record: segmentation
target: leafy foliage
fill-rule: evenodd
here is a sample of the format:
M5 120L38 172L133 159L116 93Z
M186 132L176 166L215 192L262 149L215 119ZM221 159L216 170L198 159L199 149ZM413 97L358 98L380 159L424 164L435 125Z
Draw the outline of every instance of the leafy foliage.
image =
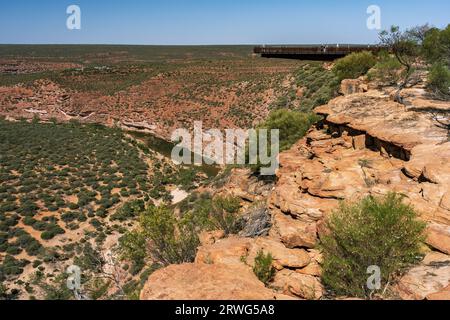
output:
M416 32L417 28L411 30L401 31L398 26L391 26L390 30L385 30L380 33L380 40L381 44L391 49L400 64L406 68L406 76L403 86L406 82L411 72L413 63L416 61L420 53L420 46L419 41L421 41L418 36Z
M366 286L367 278L367 268L371 266L377 266L381 269L382 285L386 286L394 281L396 276L402 273L406 268L419 261L421 253L420 246L423 239L424 223L417 221L417 214L412 207L402 203L403 196L392 193L382 198L368 197L356 204L343 203L339 209L333 213L328 222L330 234L322 238L322 247L324 256L322 281L333 294L365 298L370 296L371 292Z
M260 281L267 285L272 281L274 276L275 276L275 269L273 266L273 258L270 252L266 254L261 250L260 250L257 255L254 262L255 262L254 266L253 271Z
M423 53L427 60L432 63L440 62L446 64L449 68L450 64L450 24L444 29L440 30L437 28L433 28L428 31L425 36L423 43Z
M111 220L114 221L114 220L125 221L129 219L135 218L139 216L142 211L144 210L145 204L143 200L139 199L140 200L135 200L129 201L124 204L118 209L117 208L116 213L111 216Z
M311 112L315 107L326 104L334 97L337 95L339 84L339 82L334 73L324 69L322 63L309 63L300 68L295 75L298 87L305 90L301 93L299 110L306 113Z
M278 110L271 112L268 118L257 128L266 130L278 129L280 132L280 151L284 151L288 149L301 138L305 135L312 125L320 119L319 117L311 113L304 113L296 111L287 110Z
M450 96L450 70L445 64L437 62L431 67L428 78L428 86L436 95L449 98Z
M164 265L192 262L195 258L196 250L199 244L198 230L194 216L186 215L178 220L175 216L173 210L166 207L159 207L149 206L141 216L140 221L140 229L128 233L120 239L122 255L125 257L131 258L135 261L142 261L148 254L156 261Z
M371 80L375 79L382 82L383 84L390 85L394 85L398 83L402 78L404 76L404 72L403 67L397 58L396 58L387 52L383 51L385 52L380 53L378 57L378 61L374 67L374 68L369 71L368 76Z
M372 53L367 51L353 53L341 59L337 60L332 70L340 82L345 79L354 79L366 74L376 63L376 58Z
M211 225L216 229L224 230L226 234L235 234L242 230L243 226L243 221L239 218L238 213L240 207L240 202L238 198L233 197L229 196L222 197L218 196L212 201L212 205L210 217Z
M65 223L65 227L74 230L81 228L75 221L82 222L95 217L92 207L99 206L95 214L104 219L113 206L121 201L120 197L113 193L114 188L124 190L139 199L145 196L144 192L150 184L147 175L147 166L138 151L120 130L112 129L97 125L84 125L74 122L66 124L43 124L33 121L8 122L0 119L0 230L4 232L0 238L0 251L15 255L24 250L32 256L38 255L46 241L66 232L60 220ZM17 227L20 222L42 233L35 239L22 229ZM127 207L119 211L116 215L124 219L125 212L132 215L131 209ZM95 224L100 231L105 222L92 219L91 224ZM19 243L7 241L15 236L19 238ZM38 212L48 212L41 218L37 218Z

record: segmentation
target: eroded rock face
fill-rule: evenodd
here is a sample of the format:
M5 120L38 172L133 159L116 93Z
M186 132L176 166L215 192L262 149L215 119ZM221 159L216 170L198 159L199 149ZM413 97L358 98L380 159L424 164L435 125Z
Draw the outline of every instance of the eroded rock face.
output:
M274 264L278 269L289 268L302 268L308 265L311 261L310 255L304 249L290 249L285 247L282 243L267 237L254 239L246 238L230 237L216 242L215 244L200 247L196 259L196 263L205 264L248 265L247 266L253 267L256 256L262 250L265 254L269 253L273 256Z
M150 279L146 286L147 297L158 297L157 290L171 293L159 298L198 297L212 299L219 296L210 286L215 282L232 281L232 277L224 276L231 270L242 270L239 281L249 284L251 294L257 287L252 269L257 253L261 250L272 254L277 272L268 289L260 283L262 295L278 293L287 296L304 299L320 299L325 293L320 281L322 257L317 247L320 237L327 233L326 218L338 207L341 200L357 200L369 195L379 196L392 192L405 194L405 203L411 204L427 224L427 243L431 251L420 265L408 271L393 290L403 299L445 299L449 297L450 276L450 179L450 144L447 140L447 131L435 125L426 109L450 110L450 104L427 100L422 89L408 89L401 93L406 105L399 104L391 100L389 93L366 89L360 82L348 81L342 84L346 95L332 100L328 105L317 108L316 112L326 117L325 121L309 131L307 135L289 150L280 154L280 167L277 173L277 182L266 189L259 187L255 189L248 188L259 184L252 179L246 180L244 171L237 171L224 188L229 188L236 195L249 202L266 198L272 222L268 236L252 238L235 237L221 240L214 238L199 248L195 265L181 272L187 272L199 266L207 273L204 279L199 275L197 287L187 286L186 293L175 293L163 288L164 272ZM183 290L175 281L167 280L168 285ZM208 269L221 270L216 277ZM195 293L204 287L207 294ZM232 284L224 284L224 289L232 288ZM241 297L240 289L236 289L237 295ZM151 289L154 283L157 289Z
M315 300L320 299L323 295L323 287L320 282L316 277L310 275L298 273L290 270L285 269L277 273L273 282L271 285L273 287L287 295L292 295L297 296L301 298L311 300Z
M270 289L266 288L263 283L258 280L251 270L243 265L189 264L184 264L180 265L172 265L166 268L157 271L150 276L140 295L140 300L266 300L283 299L290 298L279 294Z
M368 90L368 85L361 79L346 79L341 82L340 91L341 94L346 95L365 92Z
M449 194L450 186L448 176L450 172L449 162L450 156L449 142L446 142L447 132L436 126L431 115L415 110L423 96L412 90L405 95L411 108L391 101L389 95L374 90L363 93L364 89L352 93L351 82L344 82L346 95L335 99L325 106L317 108L316 112L326 117L323 125L313 129L290 150L280 154L280 168L277 174L278 182L269 199L269 204L274 222L270 235L282 242L288 247L299 247L314 248L318 240L306 242L305 238L313 239L317 235L327 234L325 219L339 204L339 200L357 200L368 195L384 195L390 192L397 192L406 195L405 202L411 204L428 224L427 243L433 250L449 254L450 216ZM448 284L447 269L443 263L436 265L424 265L410 271L402 282L402 298L420 299L446 297ZM283 270L276 275L276 283L286 293L298 292L295 286L298 282L291 272ZM313 260L304 268L295 270L295 274L303 274L320 277L320 263ZM450 110L450 103L428 102L428 106L436 105L440 108ZM307 224L315 224L318 230L307 232ZM427 275L433 271L437 271L437 277ZM412 287L406 284L412 280ZM413 286L421 288L416 291Z
M256 256L260 250L266 253L270 253L273 257L275 266L279 269L288 268L292 269L303 268L309 265L312 259L305 249L290 249L286 248L283 244L275 240L268 238L260 238L255 241L250 249L246 258L246 263L253 267Z
M439 224L432 223L428 226L427 231L427 244L440 251L447 254L450 254L450 226Z
M409 98L409 107L395 102L390 99L389 95L377 90L370 90L365 93L358 93L339 97L332 100L329 104L316 108L315 112L327 117L327 121L335 125L348 127L378 139L379 141L388 142L392 145L399 147L408 152L418 145L426 145L431 146L439 144L446 140L447 136L446 130L438 127L429 112L418 112L415 103L424 98L411 95ZM438 104L441 109L450 110L450 105L447 103L443 103L428 100L431 105Z
M447 289L450 284L450 256L437 253L431 253L426 256L422 264L410 270L400 281L397 287L397 291L402 299L409 300L423 300L427 298L432 299L448 297L448 291L446 296L445 294Z
M317 224L313 223L303 222L303 221L294 219L287 215L280 213L275 213L273 216L273 227L271 231L271 236L280 240L286 247L291 248L314 248L316 245L318 240L317 231Z

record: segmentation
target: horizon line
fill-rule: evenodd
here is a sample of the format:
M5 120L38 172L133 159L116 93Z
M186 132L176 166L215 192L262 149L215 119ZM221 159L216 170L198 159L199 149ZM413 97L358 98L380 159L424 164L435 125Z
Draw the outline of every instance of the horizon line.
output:
M218 46L265 46L263 45L272 46L290 46L329 45L378 45L378 43L339 43L333 42L331 43L260 43L232 44L225 43L221 44L133 44L111 43L0 43L0 46L142 46L175 47L186 47L191 46L195 47Z

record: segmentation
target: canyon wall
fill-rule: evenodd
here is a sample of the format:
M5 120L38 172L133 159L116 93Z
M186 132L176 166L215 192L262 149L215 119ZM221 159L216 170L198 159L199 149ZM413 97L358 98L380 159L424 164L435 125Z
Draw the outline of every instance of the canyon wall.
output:
M327 294L320 281L321 269L321 254L317 247L321 235L327 232L324 222L326 218L339 204L341 200L357 200L368 195L383 195L393 192L404 194L406 202L413 205L427 225L426 256L421 264L407 272L392 290L399 299L450 299L450 143L447 130L437 125L432 113L437 110L450 112L450 103L428 99L424 87L418 86L402 91L403 104L392 101L393 91L376 89L360 80L343 81L341 96L314 110L325 119L309 131L308 135L280 156L280 168L277 173L277 180L272 190L265 190L272 223L268 236L252 238L235 236L223 239L220 232L202 236L202 245L199 249L195 263L168 267L151 275L141 294L141 299L321 299ZM257 252L261 249L272 254L277 272L272 282L266 287L253 275L252 268ZM259 199L245 170L234 170L234 177L225 189L249 202Z

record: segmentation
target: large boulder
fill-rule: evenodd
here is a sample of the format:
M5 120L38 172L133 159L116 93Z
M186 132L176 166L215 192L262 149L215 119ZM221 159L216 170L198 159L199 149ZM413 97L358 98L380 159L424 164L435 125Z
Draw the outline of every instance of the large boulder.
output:
M315 277L310 275L305 274L301 274L291 270L286 269L277 273L273 282L270 286L278 291L282 292L287 295L298 297L303 299L314 300L320 299L323 295L324 291L323 287L319 280Z
M211 245L206 245L199 248L197 254L195 262L199 264L213 264L236 265L243 265L242 258L247 256L250 249L252 245L253 239L247 238L231 237L220 240L215 243Z
M212 245L207 245L199 248L196 259L196 263L201 264L210 264L245 265L253 268L256 256L260 251L271 254L274 260L274 265L277 269L290 268L303 268L311 262L311 257L304 249L289 249L279 242L269 238L255 238L257 239L230 237L219 241Z
M276 213L273 217L273 227L271 231L271 235L275 238L279 238L284 245L289 248L314 248L317 244L318 239L317 234L317 223L309 223L294 219L289 216L285 215L281 213Z
M267 238L258 238L252 245L247 257L246 263L253 267L255 259L260 251L271 254L274 260L274 264L280 269L287 268L303 268L308 265L312 261L309 255L304 249L290 249L286 248L283 244L277 241Z
M367 91L369 86L360 79L343 79L341 83L340 89L340 93L344 95L348 95L356 93L362 93Z
M244 266L234 265L183 264L181 265L173 265L157 271L150 276L141 293L140 300L263 300L286 299L289 297L278 294L272 290L265 287L263 283L259 281L250 269Z
M450 226L437 224L433 223L427 227L427 244L440 251L447 254L450 254Z

